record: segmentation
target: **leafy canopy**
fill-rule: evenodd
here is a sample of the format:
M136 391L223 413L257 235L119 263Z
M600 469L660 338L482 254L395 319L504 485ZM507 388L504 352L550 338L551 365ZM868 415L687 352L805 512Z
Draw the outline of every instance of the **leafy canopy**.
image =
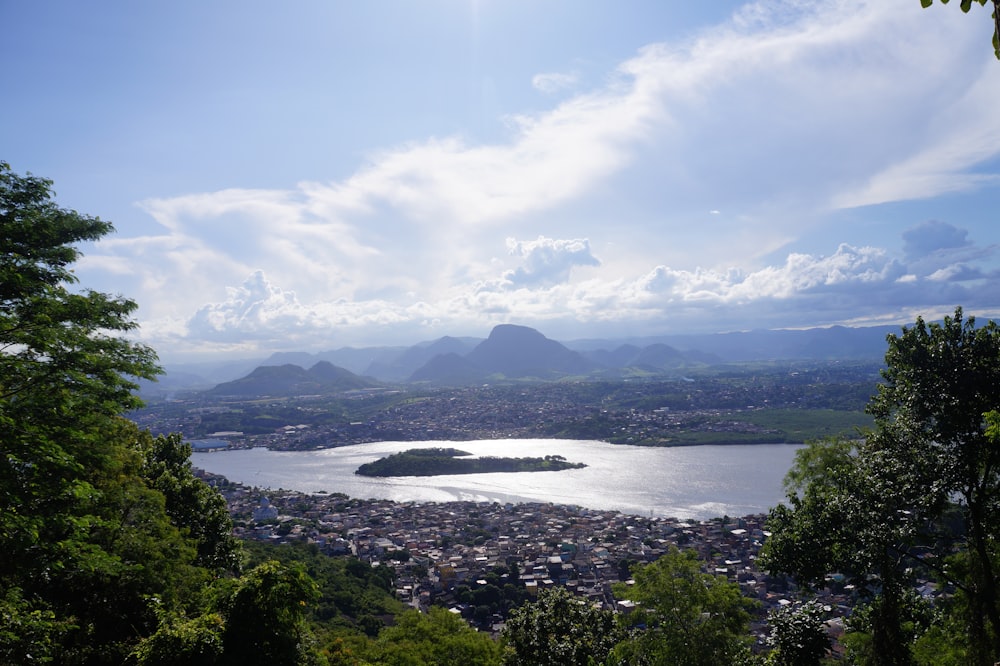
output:
M922 612L909 593L918 577L933 579L955 592L947 611L953 615L935 620L935 636L954 635L953 626L963 624L969 664L992 664L1000 658L1000 455L996 416L1000 401L1000 326L992 321L980 326L957 307L953 316L929 324L920 319L897 335L889 336L883 380L866 410L875 418L875 428L857 441L814 442L800 452L786 482L788 502L772 509L768 523L773 535L764 546L762 564L771 571L792 574L800 584L818 587L829 573L846 574L868 600L867 622L854 624L859 634L868 634L873 664L909 664L928 624L915 620Z
M612 655L620 663L648 663L666 666L707 666L742 663L749 651L748 644L750 611L755 605L754 601L742 595L738 584L728 582L725 577L703 572L701 562L694 550L680 550L673 545L669 551L654 562L640 566L633 573L634 585L619 583L613 588L617 597L635 602L635 608L627 617L627 622L634 626L645 625L645 629L634 634L630 640L618 644Z
M562 587L540 591L537 602L527 604L514 611L505 626L502 638L504 648L503 663L508 666L586 666L593 663L603 663L611 650L625 635L616 624L614 615L576 597Z

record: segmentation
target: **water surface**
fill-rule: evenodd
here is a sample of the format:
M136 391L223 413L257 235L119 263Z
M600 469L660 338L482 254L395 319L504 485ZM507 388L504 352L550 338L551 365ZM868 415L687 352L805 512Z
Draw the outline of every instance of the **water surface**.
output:
M552 439L513 439L463 442L381 442L310 451L272 451L264 448L192 453L193 465L250 486L306 492L340 492L356 498L427 502L468 501L497 502L550 502L637 514L701 519L725 515L736 516L763 513L782 500L781 482L800 446L783 444L715 445L663 448L614 445L599 441ZM377 478L357 476L354 472L360 465L402 450L431 447L457 448L477 456L536 457L558 454L573 462L585 463L587 468L552 472L498 473L440 476Z

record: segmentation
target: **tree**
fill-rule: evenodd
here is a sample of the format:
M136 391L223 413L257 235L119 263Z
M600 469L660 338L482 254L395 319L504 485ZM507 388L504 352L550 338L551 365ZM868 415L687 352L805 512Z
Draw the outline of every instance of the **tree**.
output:
M907 600L914 572L936 577L968 603L952 605L954 609L964 608L971 664L993 664L1000 656L1000 612L997 595L997 527L1000 522L1000 449L993 414L1000 405L1000 328L993 321L979 328L957 308L954 316L928 325L921 319L898 335L889 335L883 379L867 409L875 418L875 428L852 446L815 443L799 456L790 477L788 506L781 504L770 513L769 525L774 534L765 545L762 564L773 571L788 573L807 586L821 582L826 572L843 571L868 595L869 609L863 632L871 634L870 664L909 664L926 623L914 620L923 612ZM959 520L949 519L957 511Z
M296 666L303 663L307 655L305 613L307 605L318 597L317 585L297 563L286 565L273 560L259 565L240 579L233 594L224 604L226 620L223 634L224 664L260 664Z
M806 589L822 588L829 573L838 572L846 575L857 590L859 599L871 604L870 620L865 628L872 638L872 664L895 666L911 663L909 643L912 637L905 632L905 591L911 579L914 560L912 553L926 515L931 513L924 504L932 500L918 484L899 483L904 478L898 461L874 454L866 444L833 439L811 443L796 454L796 460L786 479L788 505L780 504L769 513L768 526L773 534L765 543L759 565L773 573L791 574Z
M615 663L698 666L738 663L748 655L749 611L754 605L753 601L743 596L738 585L727 581L724 577L702 572L700 562L695 551L673 548L654 562L637 567L633 574L634 585L620 583L615 586L615 596L635 602L635 609L627 616L629 625L646 627L630 639L619 644L612 653Z
M302 666L324 663L316 649L307 616L311 604L318 596L318 586L300 563L270 560L261 563L239 578L218 578L207 584L197 603L187 608L169 607L161 609L159 626L155 632L140 641L130 656L139 666L166 666L170 664L196 664L200 666L233 666L247 664Z
M991 0L994 6L994 10L992 16L994 23L993 45L996 57L1000 60L1000 0ZM961 0L960 5L961 10L965 13L969 12L974 1L982 6L986 6L987 0ZM925 8L929 7L933 4L933 0L920 0L922 7ZM947 4L950 0L939 0L943 4Z
M499 662L499 647L489 635L476 632L460 617L443 608L432 606L426 614L411 610L399 616L395 626L387 627L380 632L377 641L377 654L371 661L388 666L417 666L425 664L466 664L470 666L492 666Z
M237 552L223 500L195 477L185 459L187 451L178 437L154 438L122 416L139 406L136 379L152 379L159 372L154 351L129 339L136 304L128 299L77 288L71 265L81 256L77 244L98 240L113 229L109 223L55 205L49 180L14 174L7 163L0 163L0 380L0 594L0 659L3 663L124 664L141 640L156 634L160 645L200 645L214 623L184 624L187 611L199 616L198 602L207 583L234 566Z
M937 654L930 662L922 661L918 648L927 638L933 635L929 630L937 623L941 627L940 618L935 618L935 613L929 602L922 598L912 586L896 593L893 597L886 595L877 596L868 603L856 604L845 624L846 631L841 640L847 662L862 665L887 663L884 657L885 641L878 641L879 623L885 624L887 618L895 622L895 636L904 650L897 653L906 659L897 663L941 666L939 658L945 651L943 645L937 645ZM887 612L887 601L893 604L891 612Z
M807 602L798 606L791 606L775 609L768 614L768 624L770 628L769 644L774 648L768 657L768 666L818 666L826 655L831 645L831 640L827 633L823 618L824 612L818 602Z
M508 666L585 666L596 663L603 663L614 646L626 635L616 624L614 615L575 597L562 586L541 591L536 602L526 604L511 613L502 635L503 663Z
M184 541L163 514L163 498L143 485L138 473L142 461L129 440L133 432L119 415L138 406L134 378L152 378L158 371L154 352L123 337L134 328L135 302L91 291L70 289L77 282L69 266L80 256L75 244L100 238L111 230L111 224L54 205L50 180L14 174L5 162L0 165L0 318L0 553L0 584L9 603L3 622L12 626L27 621L35 629L4 645L27 654L48 654L62 662L120 662L133 631L144 631L156 622L143 597L161 593L182 574ZM131 619L122 630L123 615Z
M231 519L224 497L194 475L190 459L191 448L178 433L152 438L147 431L139 437L144 459L143 475L151 487L162 493L165 498L165 508L173 523L183 530L195 542L197 549L196 564L218 571L239 571L241 550L239 541L233 536Z
M993 320L978 328L973 317L963 320L962 308L956 308L954 317L945 317L942 323L927 324L920 318L898 336L889 336L884 379L868 410L876 419L877 430L886 435L878 441L877 453L899 463L901 477L911 484L922 486L928 495L937 495L939 514L951 496L959 499L964 526L963 535L969 562L968 584L962 586L971 603L969 634L983 664L1000 659L1000 595L998 589L997 542L1000 519L1000 449L986 415L1000 408L1000 327Z
M185 664L189 666L219 666L222 662L224 652L223 641L224 618L215 612L203 614L192 619L181 617L164 618L156 632L141 642L131 655L139 666L173 666L177 664Z

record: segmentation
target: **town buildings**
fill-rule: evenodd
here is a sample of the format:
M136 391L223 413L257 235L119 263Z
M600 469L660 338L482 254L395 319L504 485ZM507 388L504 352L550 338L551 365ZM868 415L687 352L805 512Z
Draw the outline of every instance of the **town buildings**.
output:
M264 491L230 483L219 476L205 475L227 498L239 537L278 543L296 541L311 543L331 556L351 555L377 566L393 567L397 597L419 609L438 603L462 614L481 630L500 631L510 599L529 599L543 589L559 585L599 607L622 612L629 609L626 601L614 597L613 583L628 580L631 566L655 560L673 547L694 549L704 563L703 570L738 584L745 595L760 602L753 630L762 643L767 632L764 620L769 609L797 601L799 591L786 578L770 576L755 565L766 534L763 515L700 521L623 514L613 511L545 503L506 504L467 502L425 503L354 499L335 494L305 495L289 491ZM840 627L853 606L852 589L833 576L827 588L820 593L820 601L828 608L832 626ZM262 507L268 507L267 520L254 519L263 516Z

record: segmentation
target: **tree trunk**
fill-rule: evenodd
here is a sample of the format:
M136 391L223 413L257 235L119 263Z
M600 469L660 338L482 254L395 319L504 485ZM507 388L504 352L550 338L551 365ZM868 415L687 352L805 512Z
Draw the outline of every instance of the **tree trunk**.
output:
M974 649L979 663L989 666L1000 659L1000 609L998 609L997 582L988 544L989 535L983 508L977 493L970 493L967 502L968 511L967 526L971 548L970 555L971 559L972 595L971 603L973 612L971 634Z
M911 666L912 662L909 647L902 634L901 601L901 588L892 577L891 572L889 579L883 578L880 604L872 619L872 640L875 666Z

